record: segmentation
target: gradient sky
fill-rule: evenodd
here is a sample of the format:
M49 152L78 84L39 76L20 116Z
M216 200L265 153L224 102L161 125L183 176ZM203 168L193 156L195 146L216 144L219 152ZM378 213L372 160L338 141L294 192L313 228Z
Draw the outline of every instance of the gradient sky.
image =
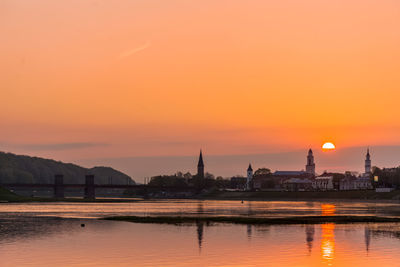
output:
M144 0L121 1L49 0L0 0L0 7L0 125L0 150L52 158L79 163L112 164L134 176L139 174L121 159L145 157L151 166L151 157L196 156L200 147L209 155L254 155L306 151L309 146L318 149L324 141L333 141L339 148L366 147L393 147L395 155L399 155L400 135L399 103L400 95L400 2L396 0L371 1L367 0L326 1L322 0L230 1ZM228 172L215 168L223 175L241 171L241 166ZM338 162L334 161L326 169L338 167ZM142 169L140 175L153 174ZM302 169L304 160L303 155L299 160Z

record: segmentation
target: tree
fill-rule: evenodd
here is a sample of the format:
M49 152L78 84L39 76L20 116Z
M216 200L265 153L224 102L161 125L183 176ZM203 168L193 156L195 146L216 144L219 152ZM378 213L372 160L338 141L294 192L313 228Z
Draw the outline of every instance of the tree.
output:
M213 174L206 172L205 175L205 179L215 179L215 176Z
M254 176L270 176L271 174L271 170L267 168L260 168L255 171Z

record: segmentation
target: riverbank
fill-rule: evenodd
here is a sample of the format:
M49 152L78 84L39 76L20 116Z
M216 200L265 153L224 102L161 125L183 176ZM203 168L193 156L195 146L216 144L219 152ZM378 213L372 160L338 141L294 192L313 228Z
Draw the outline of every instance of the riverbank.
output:
M116 216L114 217L108 217L102 218L102 220L123 221L138 223L174 224L184 224L207 223L205 224L214 223L250 224L269 225L294 224L315 224L334 223L338 224L361 223L400 223L400 218L396 218L372 216L303 216L280 218L262 218L258 217L226 216L156 216Z

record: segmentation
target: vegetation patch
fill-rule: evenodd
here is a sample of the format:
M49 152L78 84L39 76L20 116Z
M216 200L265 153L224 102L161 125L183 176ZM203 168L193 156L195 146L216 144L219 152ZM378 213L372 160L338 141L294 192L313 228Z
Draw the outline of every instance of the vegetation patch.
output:
M106 217L101 219L105 220L124 221L139 223L147 223L170 224L184 224L207 223L222 223L245 224L262 224L267 225L290 224L312 224L335 223L339 224L356 223L387 223L400 222L400 218L395 218L371 216L305 216L297 217L275 218L265 218L243 217L234 216L232 217L210 216L205 217L199 216L117 216L113 217Z

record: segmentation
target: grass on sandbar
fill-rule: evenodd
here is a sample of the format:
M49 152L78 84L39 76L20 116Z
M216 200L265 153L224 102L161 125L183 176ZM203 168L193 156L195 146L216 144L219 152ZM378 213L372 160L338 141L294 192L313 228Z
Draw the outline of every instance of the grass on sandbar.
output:
M354 223L379 223L400 222L400 218L394 218L370 216L306 216L298 217L276 218L265 218L243 217L231 217L209 216L205 217L197 216L142 216L117 216L113 217L106 217L101 219L105 220L124 221L139 223L147 223L170 224L180 224L209 223L222 223L245 224L263 224L267 225L288 224L312 224L335 223L341 224Z

